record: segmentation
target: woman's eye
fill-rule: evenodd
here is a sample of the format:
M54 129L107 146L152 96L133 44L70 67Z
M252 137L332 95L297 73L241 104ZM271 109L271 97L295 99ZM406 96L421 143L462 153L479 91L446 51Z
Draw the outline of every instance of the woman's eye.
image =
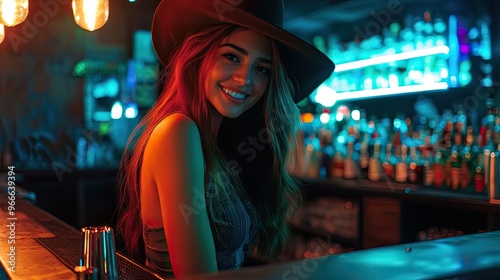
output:
M239 61L237 56L233 54L229 53L225 54L222 55L228 59L228 60L233 62L237 62Z
M257 71L261 72L266 75L270 74L269 73L269 69L266 68L261 66L259 66L255 69L257 69Z

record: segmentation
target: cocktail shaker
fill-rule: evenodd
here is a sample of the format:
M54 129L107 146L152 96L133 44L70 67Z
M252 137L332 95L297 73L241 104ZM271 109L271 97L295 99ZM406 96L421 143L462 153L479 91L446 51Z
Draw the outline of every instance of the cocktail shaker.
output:
M82 256L83 262L83 266L87 268L97 268L98 278L102 280L114 280L118 279L118 271L116 259L116 250L114 236L114 232L112 228L108 226L90 226L82 228L83 236L83 252Z

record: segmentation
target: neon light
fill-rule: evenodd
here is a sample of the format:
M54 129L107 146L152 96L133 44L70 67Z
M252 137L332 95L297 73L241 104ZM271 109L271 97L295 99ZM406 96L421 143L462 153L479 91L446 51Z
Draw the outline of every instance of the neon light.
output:
M457 35L458 24L455 16L451 15L449 18L449 39L451 51L449 62L449 81L451 87L456 87L458 84L459 60L458 61L459 55L459 43Z
M111 118L114 119L120 119L122 116L123 112L123 108L121 103L122 102L116 101L113 105L111 109Z
M351 113L351 118L356 121L359 121L360 119L360 111L358 110L353 110Z
M335 68L335 73L357 69L369 66L392 62L433 55L442 54L448 54L450 50L448 46L438 46L434 47L408 51L404 52L395 54L384 55L380 56L375 56L367 59L340 64L337 64Z
M440 83L423 84L419 85L403 86L391 88L381 88L365 90L357 91L338 92L336 95L336 100L350 100L364 98L381 96L394 95L398 94L419 92L423 91L444 90L448 89L448 84L445 82L438 82Z
M326 124L330 121L330 114L328 113L323 113L320 115L320 119L321 123Z
M93 117L94 121L100 122L109 121L111 120L111 112L109 111L96 111L95 113L94 111Z
M344 115L340 112L337 112L336 116L336 120L339 122L343 120L344 119Z
M128 107L125 111L125 117L131 119L132 119L138 116L137 108L133 107Z
M314 98L314 102L318 103L324 106L325 107L331 107L335 104L336 100L335 95L336 97L336 92L334 89L323 84L324 85L320 85Z

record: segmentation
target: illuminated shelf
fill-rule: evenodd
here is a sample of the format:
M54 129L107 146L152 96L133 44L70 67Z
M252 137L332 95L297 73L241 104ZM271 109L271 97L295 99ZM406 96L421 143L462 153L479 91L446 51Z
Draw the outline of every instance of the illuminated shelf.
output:
M430 91L442 91L447 90L450 86L447 81L443 81L444 77L440 73L441 81L437 80L433 82L429 81L425 81L412 85L392 85L389 80L387 86L373 89L359 90L344 90L340 91L331 85L323 84L319 87L313 99L314 102L321 104L326 107L330 107L338 101L345 100L351 100L411 93ZM391 54L386 54L374 55L367 59L337 64L333 75L359 69L401 61L440 55L450 56L450 47L443 45L439 46L431 47ZM448 77L448 72L444 74Z
M439 46L409 51L393 54L387 54L378 56L374 56L368 59L361 60L339 64L336 65L334 73L336 73L358 69L381 64L388 63L422 57L441 54L448 54L450 50L449 47L443 45Z
M448 89L448 82L438 82L440 83L435 83L415 85L404 86L385 88L381 88L365 90L340 92L335 95L336 100L351 100L372 97L384 96L401 94L406 93L410 93L426 91L435 91L444 90Z

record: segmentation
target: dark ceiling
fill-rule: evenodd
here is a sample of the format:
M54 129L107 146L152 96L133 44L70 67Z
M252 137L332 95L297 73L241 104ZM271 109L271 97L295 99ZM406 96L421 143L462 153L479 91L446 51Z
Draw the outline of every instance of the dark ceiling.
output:
M472 12L466 8L460 7L468 3L472 6L477 6L478 2L488 2L491 0L463 0L459 1L453 0L284 0L285 8L285 29L310 42L314 35L324 35L335 33L352 40L354 37L354 27L364 28L367 22L374 19L372 14L393 9L401 9L405 12L411 9L416 13L423 13L424 9L432 8L436 11L450 11L459 9ZM153 3L155 7L161 0L144 0L140 2ZM392 14L393 17L402 16Z
M357 22L370 16L370 12L386 9L388 5L401 5L413 0L397 0L391 1L369 0L284 0L285 6L285 28L291 32L301 37L306 38L314 34L328 33L337 28L343 25Z

